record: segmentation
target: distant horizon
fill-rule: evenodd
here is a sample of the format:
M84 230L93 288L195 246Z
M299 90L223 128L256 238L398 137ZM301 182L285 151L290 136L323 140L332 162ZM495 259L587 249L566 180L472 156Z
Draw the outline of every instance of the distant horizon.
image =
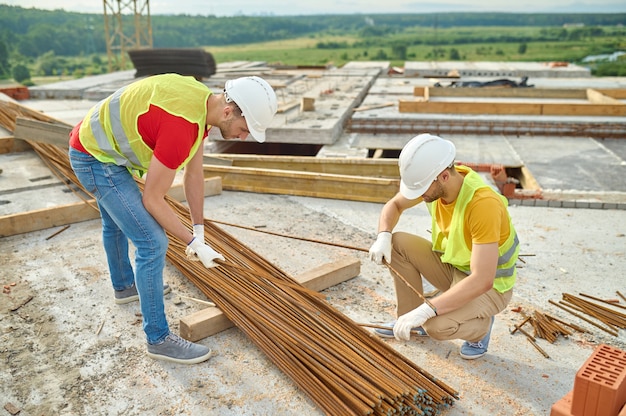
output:
M164 0L150 0L149 5L151 15L178 15L230 17L237 16L286 16L325 15L398 14L465 13L563 14L605 14L626 13L626 0L606 0L600 3L584 2L573 0L552 0L548 2L540 0L529 0L523 4L509 5L493 0L451 0L451 2L434 2L402 0L389 0L385 2L365 0L318 0L314 2L307 0L292 0L286 6L284 1L270 0L262 2L250 0L233 2L225 4L221 3L220 7L208 6L205 0L179 0L175 2ZM3 0L0 4L45 10L62 10L71 12L103 14L103 5L81 0L15 0Z

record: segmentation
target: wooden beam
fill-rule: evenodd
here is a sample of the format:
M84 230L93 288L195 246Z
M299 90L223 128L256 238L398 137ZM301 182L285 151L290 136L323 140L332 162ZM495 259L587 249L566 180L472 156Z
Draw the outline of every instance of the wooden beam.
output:
M4 154L22 152L32 150L32 148L26 141L22 140L16 139L12 136L4 137L0 138L0 154Z
M600 93L613 98L618 99L626 99L626 89L596 89L596 91L600 92Z
M544 98L579 99L586 99L586 93L585 89L529 88L491 87L478 88L462 87L426 87L416 86L414 89L414 96L421 97L426 97L426 90L429 97L473 97L496 98L533 98L540 99Z
M0 216L0 237L3 237L45 229L99 218L99 212L84 201L81 201L59 206ZM217 195L221 193L221 177L213 177L205 179L205 196ZM172 186L167 194L182 202L185 198L182 184ZM95 200L87 201L95 206Z
M282 156L238 154L207 154L204 158L218 158L230 161L230 166L268 169L289 170L303 172L315 172L342 175L372 177L399 178L398 159L379 159L375 160L363 158L328 158L301 156Z
M72 128L66 125L58 124L35 120L23 117L16 117L16 124L14 134L14 138L22 140L30 140L36 142L48 143L64 149L69 149L69 134Z
M327 288L346 281L359 275L360 271L360 260L355 258L345 258L335 262L326 264L308 271L294 278L306 288L317 291L321 291ZM194 342L215 334L229 328L233 327L232 322L216 307L208 307L184 317L180 319L179 331L181 337Z
M399 113L428 113L451 114L493 114L516 115L557 115L580 116L626 116L626 106L622 105L604 104L573 104L564 102L562 103L513 103L491 102L431 102L399 100Z
M219 176L204 178L204 197L210 196L217 195L221 194L222 190L222 180ZM182 184L173 185L168 191L167 194L173 198L178 201L185 201L186 199L184 192L184 188Z
M354 176L292 171L236 167L204 165L204 176L221 176L223 189L237 191L305 196L322 198L382 203L386 202L398 192L400 179L358 177Z
M354 112L367 111L367 110L376 109L394 106L396 102L387 102L385 103L377 104L373 105L358 107L353 109Z
M18 234L31 232L88 220L99 218L99 212L83 201L73 203L54 207L35 210L14 214L0 216L0 237L5 237ZM95 204L94 200L90 201Z
M284 113L300 105L300 101L299 100L295 100L288 103L284 104L279 107L278 106L277 113Z
M587 98L591 103L598 104L624 105L621 101L612 97L606 95L594 89L587 89L586 92Z
M213 156L203 155L203 164L217 165L224 166L232 166L233 164L232 160L226 158L222 158L222 157L217 155Z

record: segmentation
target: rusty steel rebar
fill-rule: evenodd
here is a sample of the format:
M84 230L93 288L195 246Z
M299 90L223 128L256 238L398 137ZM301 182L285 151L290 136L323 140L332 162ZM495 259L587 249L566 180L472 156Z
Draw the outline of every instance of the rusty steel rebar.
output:
M614 336L618 336L617 332L609 328L607 328L581 315L567 307L556 302L552 300L548 301L555 306L560 308L565 311L585 321L610 334Z
M571 294L563 293L563 301L570 305L569 306L578 308L579 310L613 328L617 328L621 329L626 328L626 314L613 309L616 305L608 303L611 307L604 306Z

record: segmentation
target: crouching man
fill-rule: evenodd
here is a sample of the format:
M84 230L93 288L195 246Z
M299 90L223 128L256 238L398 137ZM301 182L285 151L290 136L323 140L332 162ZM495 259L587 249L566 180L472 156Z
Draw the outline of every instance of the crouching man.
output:
M463 339L460 354L464 359L481 358L487 351L495 315L505 309L511 298L516 276L516 265L519 249L519 241L507 209L508 201L495 191L471 168L454 164L456 154L453 142L428 134L421 134L410 140L402 150L399 159L400 177L400 191L384 205L379 217L378 236L369 252L371 260L379 264L388 263L394 280L397 303L397 320L386 325L389 329L376 329L376 334L408 341L411 333L430 337L437 340ZM432 234L430 240L404 232L392 232L403 212L424 201L432 218ZM423 296L422 276L442 293L425 304Z

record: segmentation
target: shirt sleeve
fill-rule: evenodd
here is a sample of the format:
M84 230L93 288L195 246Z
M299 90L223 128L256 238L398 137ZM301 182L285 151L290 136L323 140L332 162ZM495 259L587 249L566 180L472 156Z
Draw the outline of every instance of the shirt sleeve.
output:
M188 157L198 135L199 126L195 123L191 123L181 117L173 115L156 106L151 105L148 112L141 115L138 120L138 130L145 143L153 150L153 156L170 169L176 169L180 168Z

